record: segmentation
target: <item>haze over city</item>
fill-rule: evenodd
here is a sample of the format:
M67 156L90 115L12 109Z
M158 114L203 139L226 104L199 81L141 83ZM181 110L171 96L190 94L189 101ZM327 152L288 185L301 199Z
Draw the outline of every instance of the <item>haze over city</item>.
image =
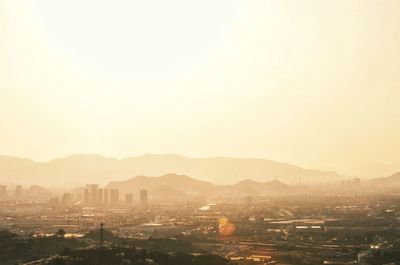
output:
M396 0L146 0L83 0L0 0L0 265L400 265L400 69L400 1Z
M217 156L262 158L289 163L308 168L334 170L346 175L366 177L378 177L400 170L399 153L399 99L400 22L398 1L235 1L203 1L199 3L172 0L167 2L145 2L119 1L113 5L100 1L1 1L0 48L0 103L1 109L0 154L45 161L78 153L100 154L110 157L122 158L150 153L159 154L171 153L204 158Z

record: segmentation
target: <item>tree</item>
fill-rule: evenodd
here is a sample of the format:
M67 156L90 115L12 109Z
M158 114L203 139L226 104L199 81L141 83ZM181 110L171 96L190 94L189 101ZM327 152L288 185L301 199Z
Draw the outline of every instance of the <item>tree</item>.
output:
M59 237L65 237L66 231L64 229L60 229L56 232L56 236Z

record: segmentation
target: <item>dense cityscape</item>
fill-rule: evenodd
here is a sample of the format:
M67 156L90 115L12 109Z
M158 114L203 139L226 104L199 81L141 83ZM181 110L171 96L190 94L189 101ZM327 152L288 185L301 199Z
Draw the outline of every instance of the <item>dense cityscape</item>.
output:
M82 0L0 0L0 265L400 265L400 0L120 0L116 1Z
M79 251L72 255L75 248L96 251L112 251L120 247L120 252L144 249L150 252L144 264L169 264L168 260L155 262L151 251L161 251L176 258L177 253L186 253L195 257L220 257L216 264L389 264L400 260L400 195L396 193L382 193L368 194L360 192L354 186L354 193L299 194L270 196L266 195L221 197L211 199L194 197L189 200L152 200L153 196L145 189L141 189L139 194L130 193L122 195L118 189L107 189L96 184L88 184L81 188L46 199L45 189L38 187L24 189L20 184L13 188L0 185L0 226L1 232L0 245L6 247L7 251L0 252L3 264L76 264L73 257L81 255ZM43 250L31 253L30 248L36 248L42 243ZM23 241L31 242L23 250L25 254L20 255ZM36 199L29 198L29 193L36 189ZM116 264L141 264L133 260Z

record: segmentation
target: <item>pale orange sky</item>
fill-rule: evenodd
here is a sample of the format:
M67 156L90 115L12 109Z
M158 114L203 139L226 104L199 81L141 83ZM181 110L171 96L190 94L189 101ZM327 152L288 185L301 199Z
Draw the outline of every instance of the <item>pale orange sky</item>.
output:
M112 1L0 0L0 154L27 157L40 161L76 153L97 153L117 157L133 156L145 153L177 153L194 157L225 156L258 157L292 163L305 167L332 169L348 174L365 174L366 165L378 163L400 165L400 9L400 1L347 0L343 1L237 1L233 0L205 1L170 0L166 1Z

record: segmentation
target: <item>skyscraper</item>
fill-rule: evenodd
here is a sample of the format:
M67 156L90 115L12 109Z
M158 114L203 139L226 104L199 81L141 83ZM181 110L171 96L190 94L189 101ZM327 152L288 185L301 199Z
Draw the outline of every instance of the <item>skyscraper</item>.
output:
M131 193L127 194L125 196L125 204L130 205L134 204L133 203L133 194Z
M119 190L117 189L113 189L111 190L110 191L110 204L114 206L117 205L118 205L119 201Z
M103 192L103 203L104 205L108 205L109 203L109 191L108 189L104 189Z
M252 197L251 196L247 196L246 199L246 207L248 208L252 206Z
M140 192L140 204L143 206L147 206L148 202L148 193L147 189L142 189Z
M20 198L23 196L22 187L21 185L18 185L16 186L15 197Z
M98 189L97 198L97 205L101 206L102 204L103 206L104 200L104 190L101 188Z
M3 198L7 196L7 189L6 185L1 185L0 188L0 198Z
M62 199L62 203L65 205L72 204L73 202L73 197L72 193L64 193Z
M89 204L89 191L88 189L84 189L84 193L83 200L84 204L87 205Z
M98 189L99 185L97 184L88 184L87 187L89 190L90 191L89 196L90 204L95 205L97 204Z

